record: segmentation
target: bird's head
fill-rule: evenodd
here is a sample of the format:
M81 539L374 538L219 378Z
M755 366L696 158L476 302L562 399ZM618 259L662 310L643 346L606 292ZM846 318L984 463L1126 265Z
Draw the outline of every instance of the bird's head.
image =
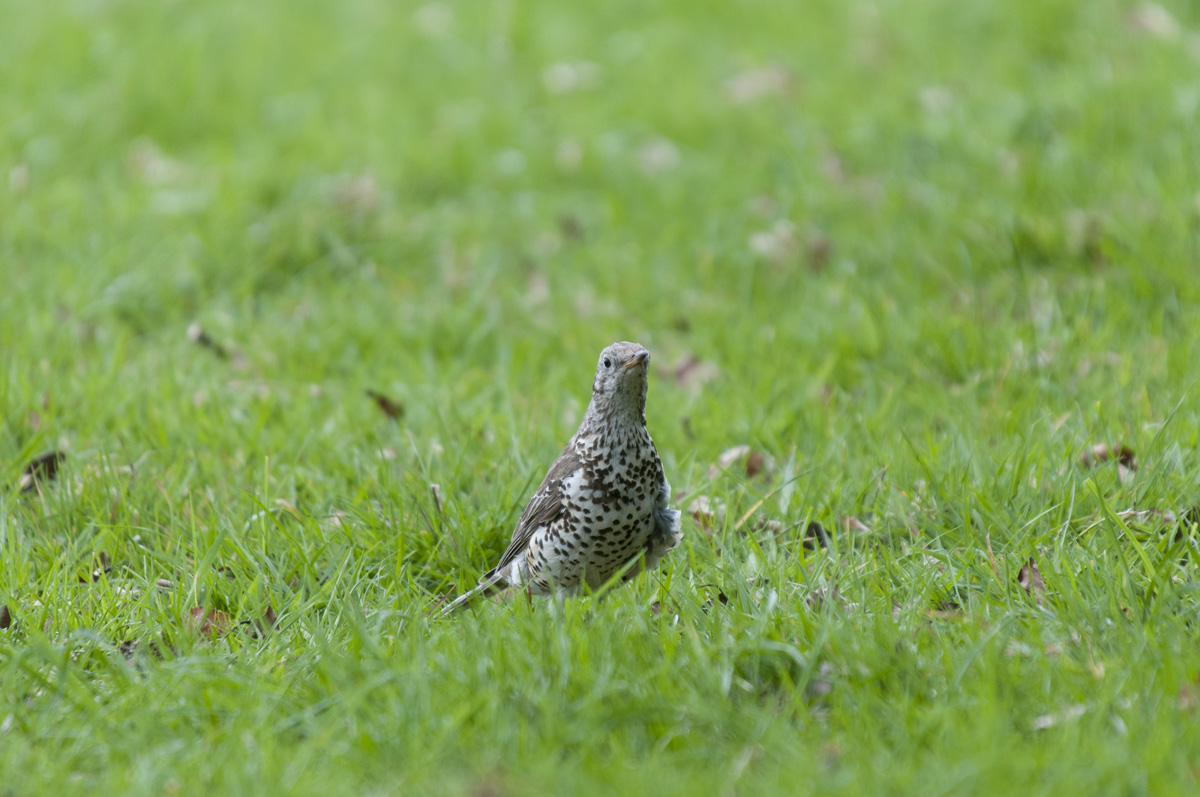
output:
M644 420L644 413L650 353L639 344L630 342L617 342L605 348L599 358L593 386L593 403L596 407L617 411L626 410L638 413Z

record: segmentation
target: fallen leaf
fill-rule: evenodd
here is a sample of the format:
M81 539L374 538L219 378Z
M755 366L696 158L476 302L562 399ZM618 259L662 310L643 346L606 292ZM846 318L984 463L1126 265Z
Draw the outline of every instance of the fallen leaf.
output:
M1033 728L1036 730L1044 730L1059 724L1074 720L1083 715L1087 710L1087 706L1083 704L1072 704L1056 712L1042 715L1036 718L1033 722Z
M208 610L203 607L195 607L190 610L186 623L187 628L198 635L207 635L213 640L228 633L230 626L230 618L228 614L215 610Z
M732 77L725 81L724 88L726 95L731 102L739 105L748 103L765 97L782 95L788 90L791 79L789 72L781 66L771 65L765 67L748 70Z
M229 353L226 348L214 340L201 326L198 322L194 322L187 328L187 337L189 341L198 346L209 349L220 359L229 359Z
M65 452L54 450L38 454L28 463L22 472L18 484L22 492L29 492L35 489L36 484L51 481L57 476L60 464L65 460L66 456Z
M355 219L360 219L372 213L380 207L382 196L373 174L368 172L361 174L339 174L329 179L327 195L331 203L345 216Z
M779 264L791 258L798 250L795 227L790 221L780 220L775 222L769 230L761 231L751 234L748 240L748 247L753 253L775 264Z
M806 527L802 543L804 548L810 550L814 550L819 547L822 548L828 548L831 542L830 536L826 529L818 522L814 521L810 521Z
M561 233L566 239L578 240L582 238L584 234L584 229L579 217L571 213L563 213L558 216L558 226Z
M7 604L0 605L0 630L7 629L12 625L12 616Z
M868 533L872 530L865 523L855 516L849 516L841 519L838 525L842 527L848 535L852 532L859 532Z
M164 154L155 142L145 137L140 137L131 142L127 158L127 167L129 171L148 185L159 186L178 184L186 181L189 176L189 171L182 163Z
M688 504L688 512L695 521L707 533L711 534L713 529L724 525L726 506L723 502L718 502L708 496L699 496Z
M1018 574L1018 584L1029 594L1033 596L1040 607L1043 603L1043 596L1046 591L1044 580L1035 560L1032 556L1026 564L1022 566Z
M763 453L752 449L747 445L739 445L728 449L719 456L715 464L709 467L707 475L710 480L714 480L724 472L728 472L740 461L744 461L744 471L747 477L752 478L762 472L768 461Z
M78 580L82 583L94 582L99 580L111 572L113 568L108 554L102 551L97 554L96 559L99 565L93 568L88 576L80 576Z
M1099 443L1081 452L1078 460L1080 465L1087 468L1093 467L1111 460L1116 460L1120 466L1132 471L1137 469L1136 457L1132 449L1124 445L1116 446L1104 443Z
M173 589L175 585L173 582L167 579L160 578L156 580L156 586L161 589Z
M670 367L670 375L678 386L686 389L699 388L719 376L719 368L713 363L699 360L689 352L684 352Z
M809 234L806 243L809 269L814 272L822 271L828 262L832 252L832 242L822 231L813 229Z
M1190 682L1185 682L1180 685L1177 698L1177 706L1179 710L1192 712L1200 702L1200 692L1198 692L1196 683Z
M401 402L392 399L372 389L369 389L364 392L388 418L394 421L398 420L404 416L404 408Z

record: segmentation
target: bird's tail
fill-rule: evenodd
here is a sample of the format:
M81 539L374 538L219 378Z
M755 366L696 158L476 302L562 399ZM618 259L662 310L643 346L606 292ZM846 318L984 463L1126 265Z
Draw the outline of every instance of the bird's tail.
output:
M479 585L462 595L443 607L439 613L439 617L446 617L469 605L476 599L489 596L501 591L507 586L507 581L501 573L491 573L482 580Z

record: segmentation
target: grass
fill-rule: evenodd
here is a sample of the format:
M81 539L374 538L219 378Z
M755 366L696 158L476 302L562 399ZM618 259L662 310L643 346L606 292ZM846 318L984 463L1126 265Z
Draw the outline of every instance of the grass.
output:
M0 12L0 450L0 598L13 620L0 634L0 781L7 793L582 794L672 793L1167 794L1195 791L1200 753L1196 527L1168 518L1200 503L1196 366L1200 359L1200 37L1194 6L1022 0L1000 4L931 2L390 3L3 1ZM702 497L724 513L685 521L685 542L657 572L603 601L488 602L447 622L426 613L439 596L467 586L501 553L526 497L580 419L598 350L617 339L639 340L655 354L647 419L682 507ZM58 477L21 493L17 479L36 453L66 451ZM1135 452L1137 470L1079 464L1080 451L1110 442ZM762 472L710 467L737 444L764 455ZM831 529L829 549L801 544L810 519ZM392 421L363 392L375 389L404 407ZM1045 591L1021 587L1032 556Z

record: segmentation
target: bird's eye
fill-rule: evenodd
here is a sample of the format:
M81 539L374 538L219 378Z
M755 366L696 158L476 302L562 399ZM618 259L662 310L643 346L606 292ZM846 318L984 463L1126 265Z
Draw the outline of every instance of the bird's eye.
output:
M611 361L609 358L605 358L603 361L604 366L607 368L611 368Z

